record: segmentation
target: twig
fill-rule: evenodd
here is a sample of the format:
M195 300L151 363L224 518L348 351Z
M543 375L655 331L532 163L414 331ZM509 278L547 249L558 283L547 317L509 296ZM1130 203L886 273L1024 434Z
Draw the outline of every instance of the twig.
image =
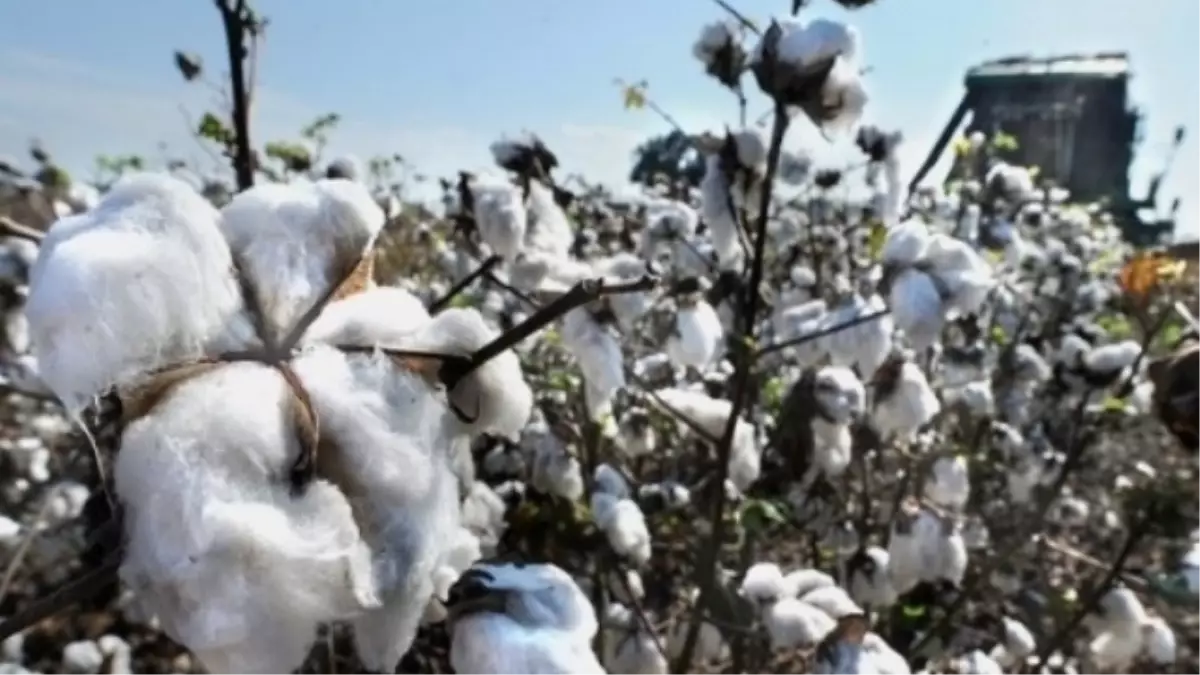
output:
M815 331L787 340L768 345L760 349L755 355L756 359L788 348L802 345L880 318L890 313L891 309L883 309L872 313L860 315L844 322Z
M5 235L21 238L40 244L45 239L45 232L36 229L20 223L7 216L0 216L0 227Z
M214 0L222 19L229 63L232 104L231 116L234 129L234 155L232 159L239 192L248 189L254 185L254 164L249 127L249 98L244 67L247 54L245 40L247 32L246 19L246 0Z
M98 567L81 577L62 586L50 596L26 606L0 625L0 641L20 632L60 612L96 596L118 581L118 572L121 558L119 553L111 556Z
M51 490L43 496L42 501L33 522L23 537L18 547L13 553L0 580L0 604L6 599L11 585L17 571L21 566L33 542L41 532L38 528L48 511L53 498L58 494L58 490Z
M774 181L780 160L783 141L789 122L784 106L777 103L767 161L767 169L763 187L761 191L749 285L743 300L742 348L736 355L732 404L718 451L715 498L710 516L711 538L697 566L697 580L700 591L698 603L702 611L695 612L690 619L683 647L671 672L688 673L699 636L703 611L708 604L716 582L719 554L725 534L724 512L726 496L723 486L727 475L734 434L744 406L752 398L749 393L755 356L746 348L754 339L760 297L759 288L762 282L767 234L767 226Z
M755 35L760 35L761 33L757 26L743 14L723 0L714 0L714 2L737 20L742 26Z
M490 273L503 259L498 255L492 255L467 276L452 286L443 296L432 303L428 308L429 314L436 314L441 311L457 296L478 279Z

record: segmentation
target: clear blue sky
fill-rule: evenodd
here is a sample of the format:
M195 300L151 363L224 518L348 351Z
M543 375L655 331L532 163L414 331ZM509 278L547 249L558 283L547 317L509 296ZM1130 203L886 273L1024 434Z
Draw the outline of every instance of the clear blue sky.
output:
M569 168L610 182L622 179L634 144L665 126L649 112L623 111L612 78L649 79L652 97L692 129L714 128L735 118L734 101L703 73L689 51L702 23L724 16L709 0L259 0L257 7L272 19L261 69L255 124L259 141L288 136L307 119L331 109L346 118L332 149L361 155L400 152L431 175L488 164L487 143L503 132L529 128L544 136ZM1166 202L1178 194L1184 198L1184 231L1195 237L1197 218L1198 31L1200 2L1186 0L879 0L878 6L853 13L864 38L865 61L871 65L869 121L905 130L909 172L958 102L964 68L983 59L1019 53L1128 50L1134 63L1134 101L1149 112L1140 162L1132 174L1136 193L1159 163L1175 124L1187 124L1191 135L1163 192ZM96 154L135 151L154 156L157 143L166 143L171 154L205 157L188 137L184 115L198 116L213 97L200 86L181 83L170 58L175 47L199 52L215 76L225 69L219 19L210 0L3 0L0 25L0 153L21 155L30 137L39 136L72 170L87 170ZM811 147L820 158L834 163L846 153L802 128L788 142ZM789 0L732 0L747 15L759 21L789 8ZM814 14L846 16L831 0L812 0Z

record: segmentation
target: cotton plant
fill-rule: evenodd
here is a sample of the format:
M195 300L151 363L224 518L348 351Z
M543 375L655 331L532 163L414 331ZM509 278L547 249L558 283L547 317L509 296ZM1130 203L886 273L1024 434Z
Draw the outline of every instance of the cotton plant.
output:
M675 297L676 308L673 329L666 342L666 350L668 355L677 366L693 368L702 373L715 365L724 345L725 331L715 310L699 292L682 292Z
M605 533L608 541L614 552L638 566L643 566L648 563L652 554L652 541L645 517L638 503L626 495L615 494L598 489L591 495L591 512L598 528ZM608 487L618 487L610 480ZM597 488L605 487L598 483ZM621 485L627 489L628 485Z

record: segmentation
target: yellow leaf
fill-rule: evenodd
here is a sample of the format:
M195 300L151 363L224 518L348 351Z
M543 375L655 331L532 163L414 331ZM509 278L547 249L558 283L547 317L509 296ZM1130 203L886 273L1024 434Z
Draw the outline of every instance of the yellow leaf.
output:
M882 221L876 220L870 226L868 234L867 243L868 254L871 260L878 260L881 254L882 250L887 238L887 229Z
M967 155L971 149L971 143L969 139L965 137L960 137L953 143L953 151L956 156L961 157Z
M1186 269L1186 262L1174 259L1161 253L1139 253L1122 268L1118 275L1119 285L1126 294L1138 299L1143 298L1163 284L1177 281L1183 274Z
M623 89L624 106L627 110L632 109L640 109L644 107L646 103L645 84L641 83L638 84L628 85Z

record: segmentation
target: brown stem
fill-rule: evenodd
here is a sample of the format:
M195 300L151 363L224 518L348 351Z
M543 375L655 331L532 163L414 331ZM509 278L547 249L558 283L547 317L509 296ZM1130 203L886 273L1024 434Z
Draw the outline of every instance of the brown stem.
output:
M230 83L232 103L232 121L234 129L234 148L233 165L239 192L248 189L254 185L254 165L249 127L249 97L246 80L245 63L247 52L245 41L247 32L246 19L246 0L225 0L215 0L222 19L230 70Z

